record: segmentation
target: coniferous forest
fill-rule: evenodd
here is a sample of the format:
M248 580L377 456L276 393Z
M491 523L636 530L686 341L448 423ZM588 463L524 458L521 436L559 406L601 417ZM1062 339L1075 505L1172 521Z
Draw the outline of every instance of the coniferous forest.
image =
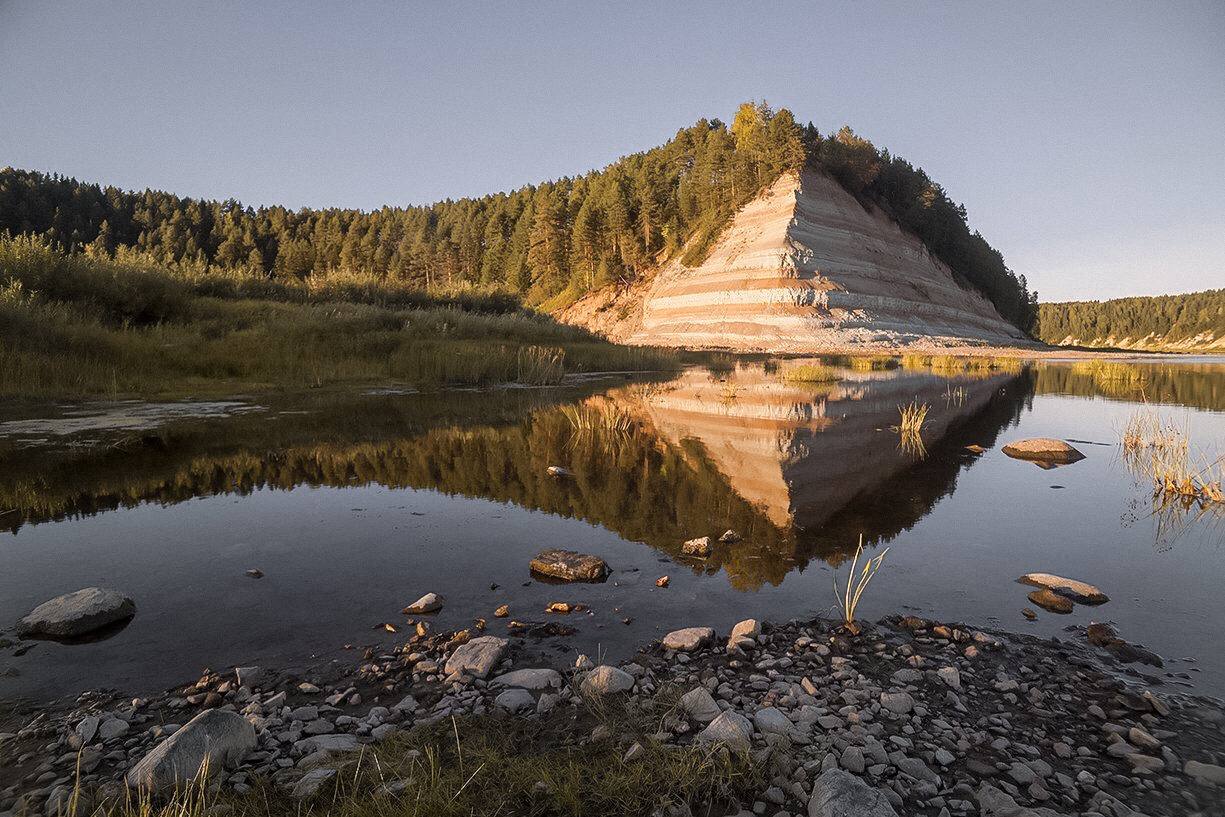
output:
M1225 336L1225 288L1193 293L1144 297L1133 297L1104 301L1046 303L1040 304L1036 334L1043 342L1058 344L1070 338L1078 344L1101 345L1111 338L1115 343L1129 338L1132 342L1151 337L1149 346L1157 347L1175 344L1209 332L1215 340Z
M824 137L810 124L801 127L787 109L772 110L766 103L744 103L729 126L718 120L700 120L661 146L623 158L600 170L482 197L371 211L246 206L236 200L204 201L152 190L133 192L59 176L8 168L0 170L0 233L37 235L64 252L143 259L172 270L221 270L288 283L342 276L442 292L493 290L515 294L527 304L547 309L567 303L606 284L628 283L677 253L690 265L698 262L732 214L780 175L808 164L828 171L864 203L882 207L952 268L963 284L984 293L1007 320L1028 331L1034 323L1036 297L980 234L970 231L965 212L926 173L855 134L849 127Z

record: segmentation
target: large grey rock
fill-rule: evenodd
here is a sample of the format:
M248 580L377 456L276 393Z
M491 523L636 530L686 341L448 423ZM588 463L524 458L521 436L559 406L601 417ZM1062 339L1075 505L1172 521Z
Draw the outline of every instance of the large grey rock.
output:
M1091 605L1101 604L1109 601L1108 596L1095 586L1082 581L1067 578L1054 574L1038 572L1026 573L1018 579L1019 582L1047 589L1056 594L1074 602Z
M509 711L513 713L535 709L536 702L529 691L518 687L506 689L497 696L494 701L495 706Z
M1225 767L1189 759L1184 766L1184 773L1202 782L1213 783L1217 785L1225 786Z
M314 768L297 781L292 790L292 797L300 799L308 798L317 794L324 783L336 776L338 770L331 768Z
M880 704L886 709L896 714L903 715L912 711L914 707L914 701L911 695L905 692L898 692L892 693L886 692L880 694Z
M782 712L774 707L765 707L754 713L753 721L758 731L764 734L770 733L782 735L792 738L797 736L798 732L793 722Z
M594 667L584 678L581 685L582 692L591 695L605 695L631 691L634 685L634 679L630 674L620 669L606 665Z
M294 744L295 750L305 754L311 754L317 752L343 752L356 750L358 746L357 736L351 734L336 733L318 735L302 739Z
M128 772L126 779L129 786L153 792L161 792L184 784L196 778L205 767L211 774L237 765L256 747L256 735L253 726L237 713L210 708L200 713L174 734L157 745Z
M609 573L609 567L604 560L594 556L567 550L550 549L541 552L531 560L529 567L532 572L565 581L575 581L598 582L603 581Z
M976 794L982 817L1064 817L1060 813L1046 807L1023 807L1018 805L1013 797L993 785L984 783L980 787Z
M131 618L137 610L132 599L116 590L94 587L90 587L62 595L40 604L18 622L17 627L18 636L27 637L70 638L85 635L108 625Z
M508 672L493 678L491 684L537 691L549 688L560 688L562 681L560 673L555 670L546 668L537 669L521 669Z
M714 720L722 711L708 690L704 687L697 687L682 696L680 703L683 710L697 722L706 724Z
M897 817L897 814L882 791L863 782L860 778L840 769L831 769L821 774L814 783L812 796L808 805L808 817Z
M663 646L668 649L685 652L696 650L710 643L714 637L714 629L707 627L691 627L669 632L662 640Z
M457 648L446 662L445 671L448 675L463 673L482 679L486 678L504 657L508 647L508 640L493 636L483 636L471 640Z
M701 732L696 736L696 740L704 743L711 742L724 744L730 749L737 752L748 752L751 747L751 740L753 725L747 718L732 710L725 710L717 717Z

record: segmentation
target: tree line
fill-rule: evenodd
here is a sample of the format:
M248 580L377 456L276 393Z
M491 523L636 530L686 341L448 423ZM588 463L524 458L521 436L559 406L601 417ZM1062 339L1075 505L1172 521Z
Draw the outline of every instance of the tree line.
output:
M1225 336L1225 288L1185 294L1126 298L1104 301L1084 301L1040 304L1038 316L1037 335L1044 342L1057 344L1068 338L1086 344L1103 341L1107 338L1137 340L1153 334L1156 344L1178 342L1209 331L1216 339Z
M774 110L764 102L742 104L731 125L706 118L680 131L664 145L622 158L601 170L481 197L370 211L246 206L235 200L205 201L152 190L133 192L59 176L7 168L0 170L0 232L39 235L66 251L111 255L120 247L138 251L160 265L218 268L279 280L325 277L337 272L439 290L472 288L503 289L546 308L607 284L628 283L679 252L685 264L697 264L732 214L785 172L808 165L826 169L860 200L878 205L914 233L968 285L986 294L1005 318L1026 329L1031 325L1035 297L979 234L969 232L964 211L921 171L845 129L824 138L811 123L801 127L787 109Z

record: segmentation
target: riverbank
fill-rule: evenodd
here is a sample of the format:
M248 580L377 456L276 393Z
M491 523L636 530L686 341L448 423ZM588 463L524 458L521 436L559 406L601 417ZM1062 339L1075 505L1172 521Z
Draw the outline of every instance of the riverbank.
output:
M851 636L827 620L737 624L732 637L699 627L671 633L616 667L595 667L589 658L562 672L551 668L531 633L510 623L508 638L487 634L503 627L481 622L462 632L431 633L427 623L394 650L366 650L355 664L333 663L303 674L251 667L203 674L199 680L143 701L95 692L67 705L7 716L0 774L0 814L54 813L72 797L79 767L81 804L125 814L122 777L173 733L184 758L215 712L228 712L235 749L199 813L464 814L522 813L545 814L841 814L856 797L876 802L870 815L1132 815L1216 814L1225 803L1224 710L1220 702L1170 689L1087 644L1080 635L1050 640L894 616Z

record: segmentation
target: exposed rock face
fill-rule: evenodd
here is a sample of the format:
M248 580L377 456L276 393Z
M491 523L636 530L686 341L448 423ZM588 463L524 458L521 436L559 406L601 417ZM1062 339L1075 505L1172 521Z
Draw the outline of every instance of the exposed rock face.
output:
M529 567L532 572L565 581L578 581L597 582L602 581L607 577L609 570L607 563L600 558L567 550L550 549L541 552L531 560Z
M134 600L115 590L93 587L89 587L60 596L40 604L18 622L17 629L19 635L25 637L69 638L82 636L106 626L132 617L136 610Z
M1074 447L1061 440L1045 438L1037 438L1014 441L1002 447L1003 452L1010 457L1042 463L1063 464L1069 464L1084 459L1084 455Z
M234 766L256 747L256 734L252 724L236 713L223 710L211 709L201 712L173 735L160 743L132 768L126 779L129 786L153 792L165 791L194 779L206 763L211 773L216 773L225 768Z
M902 344L957 345L968 340L1001 344L1023 342L1023 334L1002 319L988 300L976 291L958 284L949 268L931 255L918 238L904 231L882 211L866 208L825 173L810 170L780 177L771 188L740 210L701 265L690 269L675 261L660 270L648 287L611 297L597 295L564 312L561 319L583 324L630 343L732 349L740 351L805 352Z

